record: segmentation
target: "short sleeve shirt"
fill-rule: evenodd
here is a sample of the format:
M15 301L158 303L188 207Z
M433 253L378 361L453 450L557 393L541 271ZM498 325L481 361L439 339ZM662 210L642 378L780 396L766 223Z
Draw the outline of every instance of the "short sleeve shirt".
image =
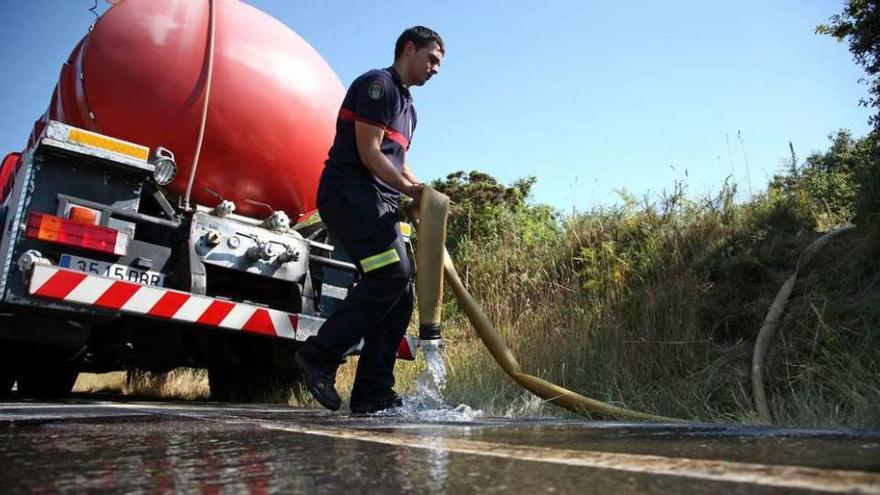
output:
M400 79L392 68L372 70L358 77L350 86L343 101L336 125L336 135L327 160L322 181L329 185L355 185L372 184L383 198L397 204L400 194L397 190L373 176L362 162L357 151L354 122L359 121L384 129L384 135L379 149L398 170L402 171L406 158L406 154L416 126L416 114L409 91L402 84Z

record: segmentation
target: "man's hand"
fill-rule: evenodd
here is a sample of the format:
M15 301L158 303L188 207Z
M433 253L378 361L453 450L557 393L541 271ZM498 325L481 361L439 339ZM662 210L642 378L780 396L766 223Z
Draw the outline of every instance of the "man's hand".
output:
M419 207L421 199L423 190L423 184L416 183L408 187L402 192L413 199L414 203Z

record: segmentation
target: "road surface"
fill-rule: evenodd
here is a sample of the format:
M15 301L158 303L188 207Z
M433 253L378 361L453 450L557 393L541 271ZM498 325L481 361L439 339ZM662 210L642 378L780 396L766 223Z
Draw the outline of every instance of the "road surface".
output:
M469 418L463 421L452 415L419 417L415 415L359 416L281 406L129 401L121 398L81 398L51 403L17 401L0 403L0 493L113 492L140 493L328 493L354 489L356 493L741 493L853 492L880 493L880 432L814 431L715 425L657 425L551 419Z

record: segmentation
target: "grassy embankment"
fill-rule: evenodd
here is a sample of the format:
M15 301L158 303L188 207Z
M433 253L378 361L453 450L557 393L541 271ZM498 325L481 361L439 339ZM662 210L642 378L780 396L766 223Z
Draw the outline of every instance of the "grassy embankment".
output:
M732 186L712 198L689 201L681 188L652 202L625 198L624 206L598 209L561 218L543 207L532 207L486 176L470 174L469 183L456 180L437 185L451 193L469 191L459 202L458 220L451 223L450 247L463 280L508 342L525 370L596 399L648 412L707 421L756 422L749 374L754 342L772 300L793 269L801 251L824 230L849 221L857 209L859 185L849 170L842 176L832 174L819 162L837 152L833 149L775 179L766 193L737 204ZM802 271L765 365L768 397L776 422L790 425L880 427L880 228L869 214L859 227L832 242ZM444 308L449 374L447 396L452 403L465 403L493 414L564 414L524 393L496 366L448 294ZM208 395L203 372L179 371L160 388L153 379L127 386L118 374L116 387L134 393L190 398ZM422 363L398 363L398 391L409 393ZM350 388L354 369L352 360L340 370L338 386L343 393ZM492 187L504 193L500 202L485 195ZM517 185L524 197L531 183ZM81 378L77 389L89 388Z
M557 237L542 245L524 246L515 239L499 238L495 246L467 246L469 286L505 336L526 370L600 400L653 413L712 421L755 421L749 374L754 341L774 296L793 270L799 254L818 234L765 196L737 207L724 195L698 204L671 197L660 205L597 211L568 219ZM831 425L876 426L880 423L880 275L880 231L854 231L833 242L802 272L766 364L768 389L774 416L779 423L808 426ZM497 412L525 410L534 405L495 366L460 316L451 311L449 358L453 369L448 394L452 399Z

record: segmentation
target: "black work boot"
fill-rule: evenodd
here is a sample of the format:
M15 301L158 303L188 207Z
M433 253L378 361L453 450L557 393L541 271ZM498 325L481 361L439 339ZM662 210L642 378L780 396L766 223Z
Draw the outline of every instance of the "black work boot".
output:
M386 393L371 397L360 398L353 395L350 404L350 409L353 414L369 414L388 409L399 407L403 406L403 399L391 389Z
M328 409L334 411L338 410L341 406L342 400L335 388L336 365L330 368L313 365L304 354L304 349L302 349L294 355L294 360L298 368L301 372L305 383L312 397L323 406Z

